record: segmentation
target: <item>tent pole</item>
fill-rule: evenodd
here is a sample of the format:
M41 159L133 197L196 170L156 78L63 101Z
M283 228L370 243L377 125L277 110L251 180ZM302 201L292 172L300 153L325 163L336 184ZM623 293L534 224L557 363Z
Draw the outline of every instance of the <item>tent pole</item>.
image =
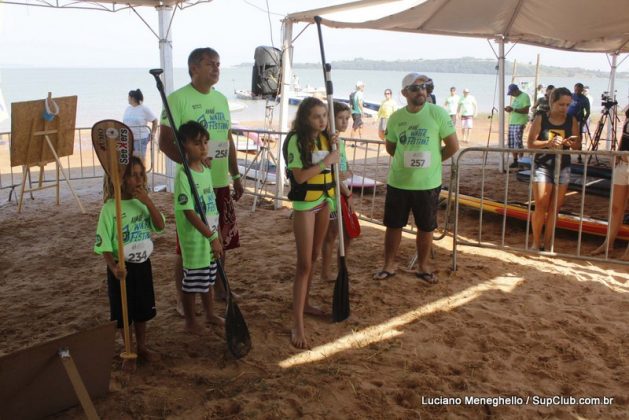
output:
M616 99L615 90L615 80L617 68L617 63L618 53L616 52L611 54L611 67L609 79L609 93L614 100ZM605 145L605 150L611 150L611 148L614 143L613 137L616 133L613 133L613 119L617 118L616 112L614 112L607 120L607 138L608 140ZM613 107L611 111L615 111L618 107Z
M292 79L292 39L293 21L286 18L283 22L282 66L281 86L280 95L280 115L279 120L281 132L288 132L288 120L289 97L292 93L291 83ZM286 139L280 136L279 149L278 153L276 177L276 199L274 205L275 209L282 208L283 202L278 198L284 196L285 163L282 156L282 144Z
M173 8L169 6L160 6L155 8L158 12L159 32L159 40L160 66L164 71L162 78L166 95L170 94L174 90L173 83L173 70L172 47L172 33L170 30L170 23L172 19L173 12ZM175 164L165 156L165 170L167 178L167 184L169 192L174 190L174 186Z
M504 84L505 78L505 54L504 45L505 39L503 35L499 35L497 39L499 50L498 64L499 68L499 113L498 111L499 119L498 127L499 133L499 147L504 149L505 145L504 137L505 129L505 88ZM505 167L504 156L499 161L499 171L504 171Z
M173 92L173 70L172 47L172 34L170 25L172 18L173 8L169 6L161 6L156 8L158 12L159 28L160 67L164 70L163 76L164 90L167 95Z

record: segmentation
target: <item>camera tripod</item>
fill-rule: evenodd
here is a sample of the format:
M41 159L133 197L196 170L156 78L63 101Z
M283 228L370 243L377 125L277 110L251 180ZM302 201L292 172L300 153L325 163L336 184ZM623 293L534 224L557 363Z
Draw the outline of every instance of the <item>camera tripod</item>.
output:
M254 198L252 208L252 213L256 210L258 198L263 192L268 180L270 172L272 174L277 166L277 160L270 147L270 143L273 141L269 133L260 133L260 137L258 138L259 146L258 150L252 161L245 169L244 177L247 178L251 172L251 177L255 179L254 188ZM273 114L276 103L275 99L266 99L264 131L272 131L272 126Z
M591 140L589 151L596 151L598 148L603 130L609 120L611 123L611 139L607 139L607 141L611 140L610 150L616 150L617 144L617 140L616 136L618 123L620 121L617 115L617 104L610 107L604 106L601 117L596 128L593 138ZM595 157L597 165L599 163L597 155L589 155L588 164L591 163L592 158Z

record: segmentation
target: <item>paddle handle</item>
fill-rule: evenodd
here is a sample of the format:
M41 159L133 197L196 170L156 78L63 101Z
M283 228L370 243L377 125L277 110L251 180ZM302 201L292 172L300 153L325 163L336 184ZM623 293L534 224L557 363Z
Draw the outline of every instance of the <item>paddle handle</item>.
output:
M129 359L137 357L131 350L131 345L128 318L128 305L126 289L126 271L124 253L124 246L122 226L121 195L121 184L118 166L118 157L116 149L117 144L115 139L108 140L108 150L110 166L109 173L114 191L114 195L116 218L116 227L118 251L118 265L119 269L123 274L120 280L120 284L123 324L123 330L125 350L120 356L124 359Z
M331 79L331 65L325 61L325 55L321 27L321 16L315 16L314 19L317 26L318 36L325 84L328 108L329 126L329 130L332 135L336 132L334 111L333 88L333 83ZM340 175L339 164L333 164L333 168L335 180L335 197L337 213L337 219L339 235L339 253L340 257L345 257L344 233L343 226L341 200ZM332 150L337 150L337 145L332 145ZM339 157L340 160L340 152Z

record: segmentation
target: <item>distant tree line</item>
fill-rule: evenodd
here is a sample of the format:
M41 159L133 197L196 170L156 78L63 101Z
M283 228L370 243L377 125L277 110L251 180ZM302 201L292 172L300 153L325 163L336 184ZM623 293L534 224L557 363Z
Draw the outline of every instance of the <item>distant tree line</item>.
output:
M360 58L331 62L333 69L360 70L422 71L429 72L462 73L469 74L497 74L497 60L466 57L451 59L425 59L388 61L374 60ZM608 77L608 72L572 67L570 68L540 65L540 72L543 76L566 77ZM517 62L516 72L520 76L535 76L535 64ZM321 63L295 63L293 68L320 68ZM505 70L508 75L513 73L514 61L507 61ZM629 78L629 72L618 72L616 78ZM240 66L251 66L253 63L244 63Z

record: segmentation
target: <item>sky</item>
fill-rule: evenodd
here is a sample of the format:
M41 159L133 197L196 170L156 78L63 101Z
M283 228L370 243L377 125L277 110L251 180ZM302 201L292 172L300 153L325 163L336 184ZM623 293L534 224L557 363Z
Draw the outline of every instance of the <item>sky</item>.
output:
M0 67L89 67L94 68L159 67L158 39L133 11L126 10L115 13L79 10L65 10L0 3ZM200 46L209 46L220 52L222 66L233 66L245 62L252 63L255 47L262 45L281 47L281 18L290 12L303 11L349 1L311 0L215 0L210 3L176 11L172 22L173 60L175 67L185 67L189 51ZM333 29L323 26L323 34L327 61L361 58L383 60L473 57L495 59L494 53L487 40L399 33L368 30ZM566 52L523 45L514 45L506 58L523 63L535 63L538 54L543 65L585 68L609 72L609 62L604 54ZM295 42L294 62L320 62L320 56L316 27L297 23L293 29L293 38L306 28ZM137 9L141 17L157 32L157 14L153 8L144 7ZM618 71L629 71L629 65L624 61L619 67Z

